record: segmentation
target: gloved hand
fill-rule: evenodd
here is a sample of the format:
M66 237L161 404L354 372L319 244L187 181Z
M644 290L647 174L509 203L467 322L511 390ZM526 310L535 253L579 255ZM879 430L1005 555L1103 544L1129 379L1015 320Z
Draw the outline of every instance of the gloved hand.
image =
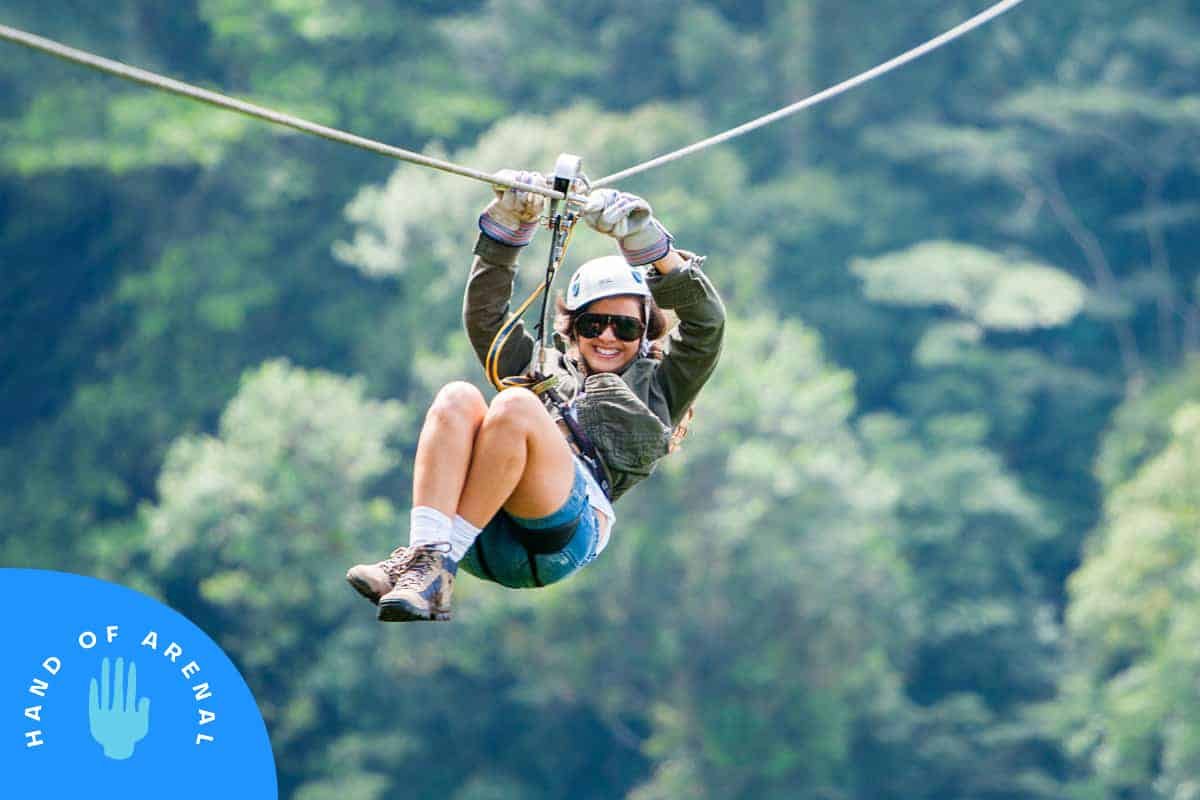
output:
M653 217L650 205L642 197L608 188L601 188L592 191L581 213L583 220L590 226L599 232L610 235L617 239L622 253L630 265L639 266L651 263L665 257L670 250L673 238L667 230Z
M508 245L521 246L528 244L534 235L545 200L542 195L523 190L494 187L496 197L487 207L479 218L479 226L482 232L491 238ZM549 183L543 175L532 171L519 171L506 169L496 173L496 178L549 188Z

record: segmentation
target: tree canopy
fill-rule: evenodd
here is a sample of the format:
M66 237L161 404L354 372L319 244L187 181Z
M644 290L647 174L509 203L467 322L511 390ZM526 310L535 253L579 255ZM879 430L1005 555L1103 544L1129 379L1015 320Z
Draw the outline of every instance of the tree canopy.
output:
M1196 584L1200 440L1199 83L1200 12L1192 2L1027 3L966 39L831 103L716 149L633 178L620 188L645 195L682 248L701 253L729 308L727 349L680 449L621 503L612 545L577 578L531 593L461 578L451 625L381 627L341 575L406 540L412 456L425 407L446 380L485 381L461 330L461 295L487 186L299 135L0 44L0 536L0 565L66 570L116 580L161 598L211 632L247 677L268 722L286 798L444 797L449 800L800 797L833 800L1192 799L1200 772ZM0 22L320 122L483 169L549 169L559 151L581 154L588 174L605 175L796 100L891 57L987 7L983 0L613 3L591 7L534 0L192 0L64 5L8 0ZM566 266L612 250L611 242L581 230ZM523 286L540 277L546 234L524 256Z

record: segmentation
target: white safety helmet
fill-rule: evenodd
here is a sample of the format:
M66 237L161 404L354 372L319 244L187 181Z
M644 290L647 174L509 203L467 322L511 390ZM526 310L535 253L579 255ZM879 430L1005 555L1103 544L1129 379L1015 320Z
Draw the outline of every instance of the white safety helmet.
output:
M633 295L649 299L651 295L642 268L630 266L621 255L611 255L590 260L581 265L572 276L566 292L565 304L568 311L575 311L594 301L604 298L622 295Z

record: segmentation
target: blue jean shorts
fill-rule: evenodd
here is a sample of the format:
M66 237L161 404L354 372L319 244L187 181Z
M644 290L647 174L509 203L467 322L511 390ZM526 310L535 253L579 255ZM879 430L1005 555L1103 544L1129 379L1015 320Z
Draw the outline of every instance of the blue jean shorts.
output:
M599 535L596 517L589 504L584 467L577 459L575 463L575 480L571 493L560 509L546 517L531 519L515 517L502 509L488 523L459 563L459 567L479 578L513 588L529 588L547 585L568 577L595 558Z

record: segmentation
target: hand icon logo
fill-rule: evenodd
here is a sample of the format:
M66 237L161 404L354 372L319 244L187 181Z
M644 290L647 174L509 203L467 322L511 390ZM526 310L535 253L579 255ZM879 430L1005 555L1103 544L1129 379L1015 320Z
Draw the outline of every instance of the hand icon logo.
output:
M106 757L116 760L129 759L133 754L135 745L148 734L150 698L137 699L137 682L136 665L130 661L127 682L124 673L124 658L117 658L110 692L110 673L109 658L104 658L102 662L99 689L95 678L91 678L89 690L89 720L91 735L102 747Z

